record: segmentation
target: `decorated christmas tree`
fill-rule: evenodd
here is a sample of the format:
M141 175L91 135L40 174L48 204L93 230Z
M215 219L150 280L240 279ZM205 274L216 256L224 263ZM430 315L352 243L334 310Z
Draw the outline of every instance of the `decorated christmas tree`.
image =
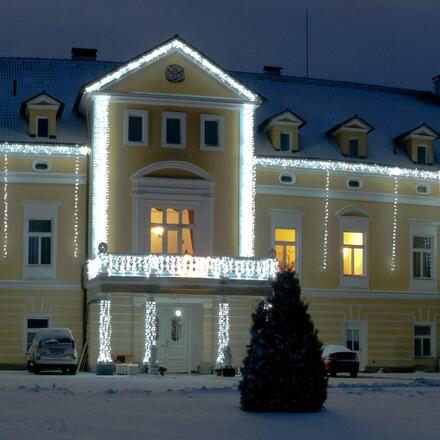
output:
M308 305L302 301L299 282L293 271L287 269L279 272L273 284L273 294L260 304L253 316L253 325L251 329L251 340L242 370L242 380L239 385L241 396L241 408L246 411L271 412L315 412L321 409L327 397L327 380L321 358L322 345L318 339L314 325L308 312Z

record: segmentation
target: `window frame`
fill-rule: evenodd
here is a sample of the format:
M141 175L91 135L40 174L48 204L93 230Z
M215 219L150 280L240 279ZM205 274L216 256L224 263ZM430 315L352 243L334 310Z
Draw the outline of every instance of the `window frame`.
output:
M281 130L279 134L280 138L279 137L280 143L280 151L283 152L287 152L292 151L293 147L293 142L292 135L291 131ZM282 135L288 135L289 145L287 150L283 150L282 147L281 139Z
M340 283L340 288L354 288L369 289L369 224L371 217L364 215L346 215L352 213L363 213L364 210L355 207L342 209L343 214L338 214L340 234L339 241L339 261ZM344 232L360 232L364 234L364 254L363 258L364 268L364 275L345 275L343 268L343 251L344 245L343 236Z
M408 219L409 227L409 273L410 289L414 291L426 291L437 292L437 287L437 230L440 223L414 219ZM413 237L429 237L432 239L431 248L431 278L414 278L413 255Z
M57 275L57 271L58 245L57 241L58 237L58 208L61 202L55 201L23 201L23 257L22 255L23 275L23 279L56 279ZM37 264L28 264L29 238L33 233L29 232L29 220L51 220L51 263L47 265Z
M364 231L344 229L342 233L342 250L346 249L350 249L351 259L351 274L346 274L343 272L343 276L356 277L366 277L366 263L365 259L366 253L366 237ZM363 245L347 244L344 243L344 234L346 233L362 234ZM355 268L355 249L362 249L362 262L363 260L362 269L362 274L354 274ZM344 267L342 267L342 271L344 271Z
M220 115L204 114L200 114L200 149L207 151L224 151L224 116ZM205 145L205 121L214 121L218 123L217 129L218 133L218 146Z
M428 153L428 145L424 144L417 144L416 147L416 162L414 163L421 165L427 165L429 164ZM425 162L423 163L420 162L419 157L419 148L423 148L425 152Z
M360 141L359 137L350 137L348 140L348 157L353 158L360 158ZM356 141L357 147L357 154L356 156L352 156L351 151L351 143L352 141Z
M298 277L301 278L302 270L302 219L304 215L303 211L291 210L278 210L274 209L269 211L270 219L270 236L271 238L270 245L273 252L275 248L275 229L295 229L296 233L296 239L295 243L296 247L296 262L295 271Z
M164 111L162 114L162 148L167 148L186 149L186 125L187 117L186 113L182 112L178 112ZM181 144L167 144L167 119L180 119L181 123L180 125L181 127Z
M124 109L124 144L131 146L148 146L149 142L149 134L148 132L149 128L149 124L148 122L149 118L149 114L148 110L130 109ZM131 116L138 117L142 117L142 141L129 141L129 119Z
M35 331L39 330L44 327L38 328L29 328L28 325L28 321L31 319L36 319L47 320L47 325L46 329L51 327L51 315L49 314L26 314L24 315L23 316L23 330L22 347L24 355L28 354L28 350L27 343L28 335L30 331Z
M50 120L48 116L38 116L34 117L36 118L35 137L38 139L49 139L50 137ZM47 120L47 136L39 136L39 120Z
M412 333L413 337L413 355L414 359L434 359L437 357L436 348L436 321L413 321L413 329ZM431 352L429 356L416 356L415 351L415 339L416 341L415 328L416 326L426 327L430 327L430 337L429 335L430 343L430 350Z

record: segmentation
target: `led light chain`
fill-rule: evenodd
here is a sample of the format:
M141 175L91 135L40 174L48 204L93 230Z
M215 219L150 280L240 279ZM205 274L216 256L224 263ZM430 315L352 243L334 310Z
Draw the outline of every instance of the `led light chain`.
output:
M8 252L8 155L5 151L4 156L4 184L3 207L3 258L6 259Z
M216 365L222 365L224 361L224 350L229 344L229 331L230 327L229 320L229 304L223 301L219 303L218 318L218 347Z
M91 150L86 146L77 144L70 146L66 145L38 144L30 144L8 143L0 143L0 153L7 153L11 155L24 155L66 156L70 157L77 156L88 156Z
M75 161L75 174L74 197L74 239L73 237L74 243L74 257L76 258L78 257L79 243L79 211L78 213L79 207L79 156L76 156Z
M92 229L92 250L93 254L97 254L99 243L103 242L107 243L108 229L108 205L109 201L108 184L109 173L108 168L109 123L109 96L103 95L98 95L94 97L94 116L92 136Z
M206 257L183 255L159 255L155 254L145 255L122 255L105 253L98 255L95 259L87 261L87 272L89 281L103 274L110 276L145 277L171 277L212 279L259 280L269 280L273 279L278 269L278 263L276 259L237 258L229 257Z
M157 310L156 303L154 298L150 298L146 301L145 308L145 349L143 363L147 364L149 362L151 354L151 349L156 343L156 322Z
M329 212L329 200L330 178L330 172L328 168L326 171L325 195L324 218L324 228L323 249L323 253L322 270L326 270L328 262L328 234Z
M240 153L240 159L239 218L239 255L243 257L249 257L254 255L254 230L255 208L255 183L256 179L254 153L254 119L255 105L245 104L240 113L241 126Z
M172 51L178 51L204 70L208 72L218 80L247 99L254 102L259 100L258 96L245 87L224 71L201 55L201 54L188 46L178 39L173 40L144 55L121 67L85 88L85 93L89 93L98 91L103 87L111 82L116 81L127 73L131 73L156 61L156 60Z
M99 330L99 350L98 363L112 362L111 353L111 300L101 300L100 303Z
M391 262L391 266L390 270L395 272L396 268L396 251L397 231L398 209L398 178L394 176L394 194L393 211L393 215L392 238L392 247Z
M360 174L375 175L379 175L388 177L393 176L412 178L422 180L437 180L439 172L422 170L415 168L403 168L386 166L375 164L356 163L339 161L300 159L271 158L265 157L258 157L256 160L256 165L263 168L301 169L323 171L329 170L333 172L355 173Z

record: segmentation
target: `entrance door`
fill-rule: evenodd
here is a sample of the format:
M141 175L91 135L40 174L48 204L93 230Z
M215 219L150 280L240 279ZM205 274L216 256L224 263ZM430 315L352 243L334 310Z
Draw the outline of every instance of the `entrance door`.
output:
M349 349L357 353L360 363L360 369L364 371L367 361L367 345L365 337L366 333L365 327L365 323L362 321L349 321L345 323L345 335L344 333L345 344Z
M167 368L167 372L177 373L182 372L188 372L189 367L188 356L188 318L185 313L185 309L177 306L175 307L159 307L157 315L158 319L157 332L157 338L158 356L160 363Z

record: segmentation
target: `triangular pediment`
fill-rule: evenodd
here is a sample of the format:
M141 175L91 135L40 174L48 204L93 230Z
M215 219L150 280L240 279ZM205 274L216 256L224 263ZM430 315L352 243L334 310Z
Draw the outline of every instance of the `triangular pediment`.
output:
M29 110L33 108L52 109L56 111L59 118L63 110L64 104L60 101L51 95L44 91L30 98L23 102L21 108L21 112L23 116L28 117L29 113Z
M409 138L415 138L413 137L423 138L434 141L440 137L439 133L431 127L425 123L422 124L413 129L407 131L396 137L394 140L397 143L403 142Z
M261 99L257 94L180 38L177 36L137 57L100 78L90 83L83 88L80 100L89 93L104 91L123 93L148 93L171 94L216 97L236 100L243 102L261 103Z
M266 119L261 125L262 131L267 131L271 127L275 125L292 126L300 128L306 124L306 121L296 114L290 110L286 109L280 113L274 115Z
M336 125L329 130L325 133L330 137L334 136L341 131L355 131L359 132L368 133L375 129L374 127L364 120L355 114L354 116Z

